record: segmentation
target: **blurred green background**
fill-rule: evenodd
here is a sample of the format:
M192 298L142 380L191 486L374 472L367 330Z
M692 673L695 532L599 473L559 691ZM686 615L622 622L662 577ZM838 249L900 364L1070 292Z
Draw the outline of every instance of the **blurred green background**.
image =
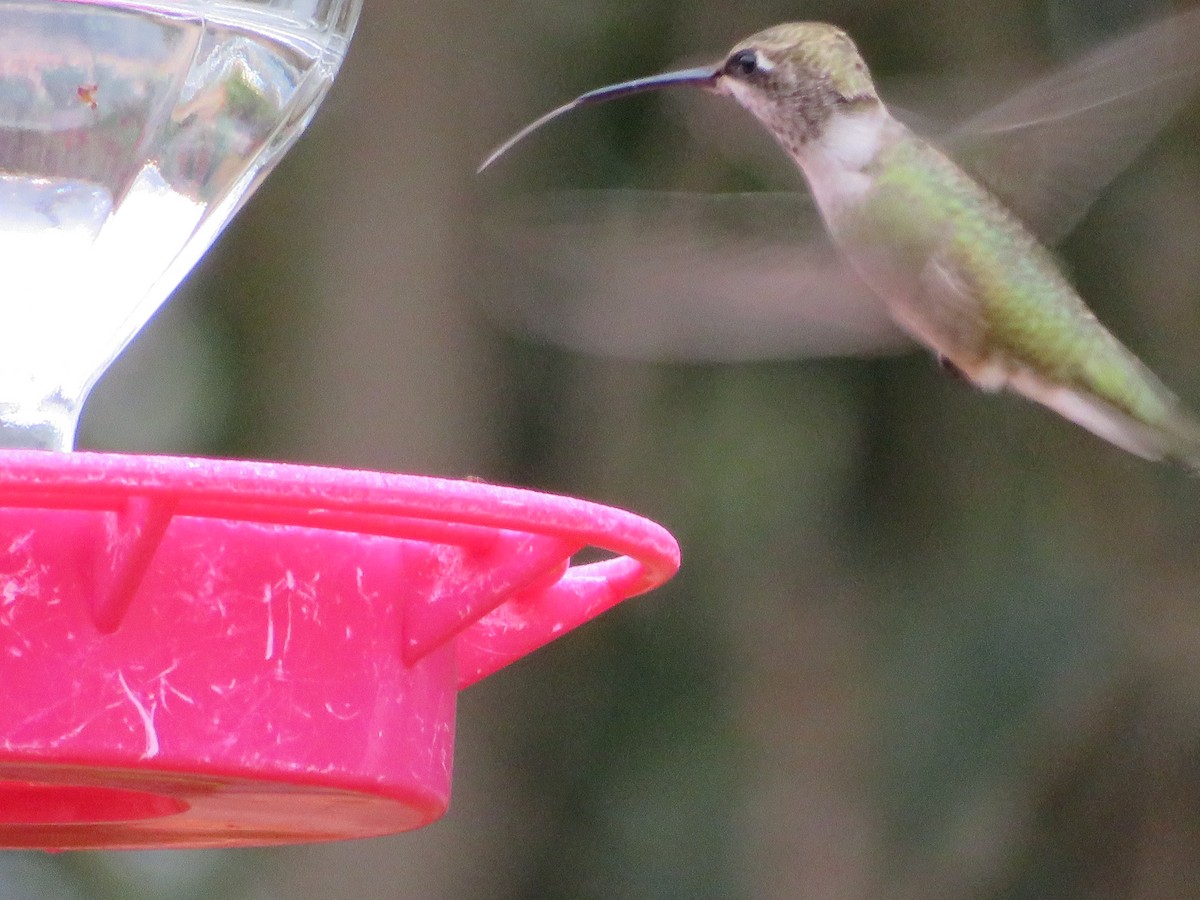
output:
M971 106L919 86L944 81L973 86L982 103L1013 90L1012 72L1042 73L1166 4L1091 0L667 0L550 2L367 0L348 62L309 132L96 391L85 413L83 447L276 459L502 481L624 505L669 526L684 548L677 579L478 685L461 697L453 807L444 820L418 833L355 843L242 852L11 854L0 857L0 897L469 898L868 898L1183 897L1200 895L1200 481L1127 455L1014 396L983 396L940 374L927 354L723 363L634 361L579 354L497 321L500 292L534 291L488 250L489 228L512 200L552 189L605 187L804 190L798 176L767 152L739 158L694 138L678 105L664 95L601 106L562 120L480 178L474 166L499 139L538 113L588 88L719 55L737 39L780 20L825 18L850 30L888 97L889 82L949 121ZM1200 108L1193 103L1105 193L1058 253L1099 316L1194 407L1200 404ZM705 99L735 134L757 142L757 125L726 100Z

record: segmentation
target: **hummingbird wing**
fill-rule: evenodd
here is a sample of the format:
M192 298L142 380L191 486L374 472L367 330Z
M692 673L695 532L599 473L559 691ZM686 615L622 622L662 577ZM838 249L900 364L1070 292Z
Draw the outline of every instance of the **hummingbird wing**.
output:
M483 222L484 264L489 284L488 312L503 324L577 350L610 356L659 361L722 361L868 355L899 352L912 347L873 293L848 269L825 236L808 196L789 193L713 194L640 191L582 191L529 196L509 202Z
M1036 81L1000 103L962 123L941 142L946 149L989 188L1038 235L1052 244L1070 231L1084 215L1100 190L1133 161L1191 96L1200 77L1200 7L1153 23L1098 48L1067 68Z
M598 191L523 199L489 217L482 229L492 275L499 273L505 286L489 292L488 310L507 325L583 351L643 359L714 360L875 354L901 351L907 344L870 293L844 265L819 230L819 219L805 194L676 194ZM1187 99L1200 71L1200 9L1193 9L1106 44L1064 70L1039 80L951 131L941 143L1042 238L1052 243L1067 233L1086 212L1100 190L1138 155ZM672 95L692 136L719 145L728 159L793 180L791 165L765 133L729 128L728 117L706 96Z

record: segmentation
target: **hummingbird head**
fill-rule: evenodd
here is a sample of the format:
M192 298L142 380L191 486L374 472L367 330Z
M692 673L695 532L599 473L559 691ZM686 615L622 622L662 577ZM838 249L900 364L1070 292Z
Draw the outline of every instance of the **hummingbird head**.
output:
M478 169L482 171L524 137L556 117L575 108L633 94L688 84L733 97L771 130L783 146L798 157L807 143L819 138L839 110L851 112L880 104L867 68L849 36L837 27L821 23L790 23L771 27L742 41L717 65L674 71L599 88L586 93L533 121L493 150Z
M728 94L761 121L793 155L800 155L805 145L824 134L826 125L841 111L850 112L877 106L880 102L867 68L851 38L841 29L822 23L789 23L771 27L736 44L714 74L713 90Z

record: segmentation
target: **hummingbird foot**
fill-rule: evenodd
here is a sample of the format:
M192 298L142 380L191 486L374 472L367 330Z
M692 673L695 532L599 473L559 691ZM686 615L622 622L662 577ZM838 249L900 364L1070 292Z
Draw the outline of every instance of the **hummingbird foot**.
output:
M940 370L956 380L967 384L974 385L974 381L965 371L946 356L942 354L938 353L936 357L937 364Z

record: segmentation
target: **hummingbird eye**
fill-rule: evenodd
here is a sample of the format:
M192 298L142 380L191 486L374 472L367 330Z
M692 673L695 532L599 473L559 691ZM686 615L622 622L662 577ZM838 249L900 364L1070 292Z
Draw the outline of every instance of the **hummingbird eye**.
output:
M726 73L745 77L755 74L760 68L758 54L753 49L745 49L732 54L728 59L725 66Z

